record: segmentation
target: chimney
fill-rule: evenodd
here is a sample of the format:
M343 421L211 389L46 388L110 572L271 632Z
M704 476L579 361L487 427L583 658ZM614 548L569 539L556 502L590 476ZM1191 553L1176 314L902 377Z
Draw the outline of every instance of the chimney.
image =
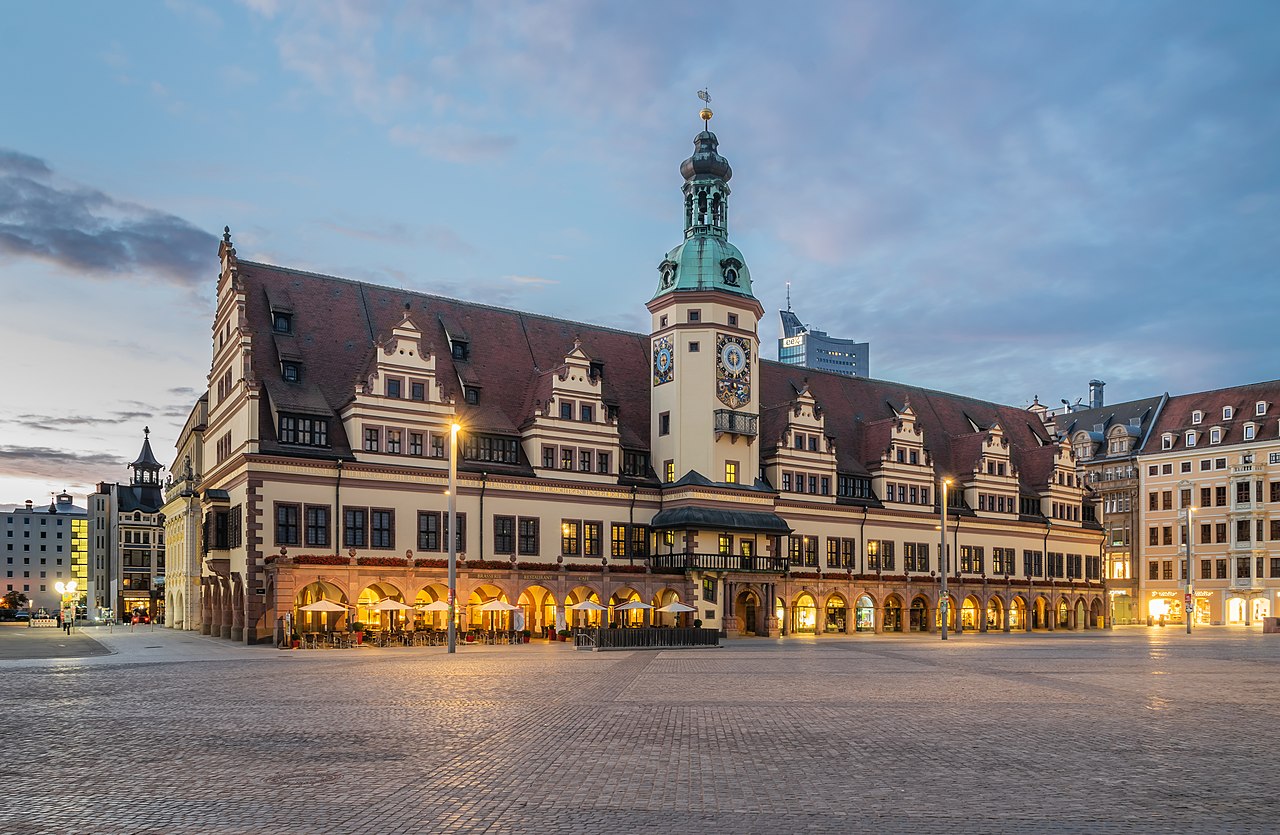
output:
M1090 381L1089 386L1089 392L1090 408L1095 409L1102 408L1104 404L1103 399L1103 389L1106 383L1100 380L1095 379Z
M33 512L33 502L30 498L25 501L25 508L28 513Z

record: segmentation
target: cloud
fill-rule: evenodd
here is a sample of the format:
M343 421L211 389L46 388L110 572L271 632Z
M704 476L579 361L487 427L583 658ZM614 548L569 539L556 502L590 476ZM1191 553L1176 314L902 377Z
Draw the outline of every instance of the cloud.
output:
M196 288L207 279L209 253L215 251L217 239L180 217L119 200L93 189L59 180L45 161L16 151L0 149L0 257L41 259L71 272L98 278L130 277L141 273L184 288Z
M128 460L108 453L85 453L35 446L0 445L0 476L33 480L46 480L52 483L65 484L92 484L98 481L120 481Z
M454 230L443 225L431 224L415 226L398 222L386 222L375 228L371 228L330 221L319 224L335 233L361 240L402 245L424 243L446 254L465 256L475 255L479 251L464 239Z
M395 126L389 131L389 138L396 144L413 147L427 156L449 162L471 164L490 161L503 157L516 146L515 136L472 131L450 126L433 129Z
M543 286L560 284L559 280L535 276L521 275L503 275L503 280L512 282L519 285L532 286Z

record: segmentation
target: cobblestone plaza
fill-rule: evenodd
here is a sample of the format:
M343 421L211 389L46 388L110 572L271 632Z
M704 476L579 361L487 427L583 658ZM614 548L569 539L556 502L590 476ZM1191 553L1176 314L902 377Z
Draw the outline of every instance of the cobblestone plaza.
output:
M1242 630L1125 629L1065 635L964 635L944 643L925 636L734 640L722 649L606 653L574 652L568 644L463 648L450 657L440 648L285 651L240 645L162 629L128 630L85 629L96 641L46 630L0 629L0 680L7 737L0 833L467 832L1038 832L1275 831L1280 824L1272 733L1280 716L1273 692L1280 677L1280 639Z

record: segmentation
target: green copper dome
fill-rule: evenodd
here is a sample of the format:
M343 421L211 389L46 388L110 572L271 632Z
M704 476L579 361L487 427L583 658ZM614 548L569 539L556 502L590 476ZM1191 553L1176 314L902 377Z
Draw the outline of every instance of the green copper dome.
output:
M739 248L719 236L693 235L671 250L659 266L660 282L655 296L674 291L715 289L752 297L750 273Z
M727 240L728 197L730 192L727 182L732 176L732 170L727 160L718 153L718 140L713 132L705 129L694 138L694 154L682 163L680 170L684 179L685 241L670 251L659 266L660 278L655 297L674 291L717 290L752 297L750 274L740 250Z

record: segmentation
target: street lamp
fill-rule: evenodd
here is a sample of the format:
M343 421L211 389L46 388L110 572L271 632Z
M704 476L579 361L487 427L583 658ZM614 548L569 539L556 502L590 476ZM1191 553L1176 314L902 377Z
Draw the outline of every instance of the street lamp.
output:
M448 606L447 653L456 653L456 613L457 609L456 592L457 567L456 560L456 518L457 442L461 425L455 422L450 425L449 482L448 495Z
M66 583L59 581L55 583L55 589L61 597L61 604L64 611L69 609L70 615L70 619L64 617L64 622L69 621L73 626L75 619L75 610L78 584L76 580L72 580ZM68 607L68 601L70 601L70 606ZM70 627L67 628L69 633Z
M1193 494L1191 481L1183 479L1178 484L1180 493L1185 489L1187 493L1187 502L1185 508L1186 529L1185 540L1186 549L1184 613L1186 632L1189 636L1192 632L1192 620L1194 613L1194 604L1192 580L1193 552L1193 538L1192 515L1194 509L1193 504Z
M940 515L941 519L940 532L939 566L940 570L940 598L939 605L941 616L941 640L947 640L948 635L949 601L947 589L947 578L948 564L946 546L946 533L948 490L951 480L944 477L941 482Z

